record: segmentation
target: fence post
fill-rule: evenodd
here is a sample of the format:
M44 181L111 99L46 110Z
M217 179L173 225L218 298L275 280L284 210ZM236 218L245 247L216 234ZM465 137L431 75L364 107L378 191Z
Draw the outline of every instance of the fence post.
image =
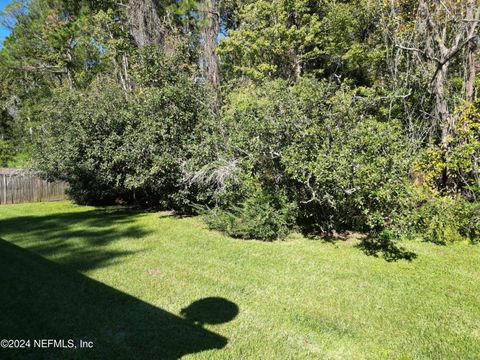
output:
M6 204L7 198L7 188L6 179L6 175L2 174L0 174L2 176L3 188L3 203Z

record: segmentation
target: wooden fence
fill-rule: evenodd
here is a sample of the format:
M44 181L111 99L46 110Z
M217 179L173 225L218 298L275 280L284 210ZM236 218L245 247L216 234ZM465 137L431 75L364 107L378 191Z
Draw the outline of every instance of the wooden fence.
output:
M65 191L67 187L67 183L63 182L47 182L36 175L19 169L12 169L0 168L0 204L12 204L33 202L54 201L65 200Z

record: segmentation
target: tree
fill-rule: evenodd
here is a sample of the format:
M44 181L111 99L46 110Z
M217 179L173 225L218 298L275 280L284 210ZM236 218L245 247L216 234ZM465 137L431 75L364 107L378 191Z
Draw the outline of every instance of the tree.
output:
M480 6L477 0L341 0L103 0L22 0L8 6L1 19L13 30L0 51L0 135L3 149L15 152L23 147L22 137L40 144L34 157L50 177L68 180L77 201L111 200L173 206L189 212L210 205L210 223L236 236L270 239L285 236L294 226L332 232L340 230L386 231L381 240L424 221L417 229L432 229L421 217L438 220L443 206L459 202L458 209L466 209L479 198L479 104L477 100ZM448 215L449 227L462 222L463 229L471 228L471 222Z
M267 78L282 78L297 82L304 75L314 75L339 82L346 81L353 81L359 84L371 84L378 73L383 55L375 39L377 31L375 23L376 3L369 1L356 2L352 1L342 2L330 1L314 2L306 0L247 1L238 11L238 27L229 31L227 37L221 41L219 52L222 58L223 70L228 78L247 78L260 80Z
M203 70L204 76L214 87L218 87L220 84L220 72L218 58L216 52L218 42L218 38L220 30L220 15L218 3L218 0L203 0L200 6L200 12L202 21L201 30L200 66Z
M447 147L451 135L451 131L455 126L455 120L451 113L446 93L449 79L449 72L456 59L463 54L467 61L465 81L466 99L471 100L473 95L473 84L476 74L474 53L477 39L476 30L480 21L480 5L477 5L475 0L468 0L464 2L454 1L442 1L428 2L424 0L419 0L416 19L411 39L408 44L397 43L396 46L403 50L417 53L415 59L421 62L417 65L428 71L429 81L428 86L434 98L434 102L431 110L433 123L432 128L436 130L442 146Z
M477 30L480 19L480 5L475 1L408 1L399 0L390 2L390 10L383 16L387 37L391 40L392 48L387 44L391 77L390 84L393 94L391 108L396 109L398 116L403 116L412 138L420 144L427 142L430 148L439 147L442 170L441 180L437 183L439 191L452 192L462 191L464 181L458 182L458 178L447 166L453 144L457 143L458 129L464 123L461 119L465 102L475 101L476 57ZM395 98L398 105L394 105Z

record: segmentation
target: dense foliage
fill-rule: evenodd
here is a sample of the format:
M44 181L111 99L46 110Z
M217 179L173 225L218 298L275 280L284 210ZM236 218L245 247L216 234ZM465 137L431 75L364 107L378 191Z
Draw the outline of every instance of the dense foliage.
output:
M418 237L438 243L468 239L475 243L479 239L480 153L480 104L478 97L479 5L473 0L436 2L403 0L385 1L229 0L178 1L130 0L124 4L111 1L32 0L15 2L2 14L2 22L13 29L0 52L0 166L31 153L31 164L44 172L46 178L68 180L72 199L80 203L123 203L176 209L180 212L200 212L210 226L237 237L270 240L283 238L295 229L310 234L334 234L346 231L365 232L380 240L403 237Z
M202 104L196 96L202 89L176 69L175 63L150 49L146 56L143 50L133 66L145 81L129 94L124 92L120 85L107 78L99 78L83 91L73 91L59 89L44 107L45 128L38 144L38 165L49 177L69 181L71 198L80 203L110 203L117 201L155 206L171 207L180 204L183 199L177 199L178 192L184 188L181 182L181 169L184 162L191 157L190 144L195 141L196 122L207 115ZM154 87L148 77L152 74L162 73L162 77L155 76Z

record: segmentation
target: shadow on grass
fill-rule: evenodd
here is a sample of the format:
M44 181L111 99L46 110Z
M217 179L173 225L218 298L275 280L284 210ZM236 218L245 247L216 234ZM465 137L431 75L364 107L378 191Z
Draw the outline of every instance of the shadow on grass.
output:
M346 231L344 232L336 232L325 234L307 234L306 237L312 239L320 240L327 243L332 243L332 244L336 243L340 241L346 241L350 239L353 233L351 232Z
M414 260L417 256L417 254L399 246L393 241L387 237L381 236L370 235L361 240L360 244L356 246L361 249L364 253L370 256L379 257L381 254L387 262L392 262L400 260L405 260L410 261Z
M104 266L118 258L131 254L131 251L122 251L107 249L106 245L122 238L130 238L134 241L148 234L147 230L137 225L131 225L142 213L130 209L120 208L102 208L83 212L59 213L37 216L22 216L0 220L0 236L6 237L10 241L44 256L54 255L58 256L56 261L82 271Z
M360 241L355 246L364 252L367 256L381 257L388 262L394 262L400 260L404 260L411 261L417 258L417 254L397 245L388 234L383 233L379 234L372 233L374 234L365 235L348 231L342 232L333 232L326 234L320 233L307 232L303 235L311 239L318 240L328 243L334 244L338 242L343 242L353 240Z
M185 355L212 349L221 349L228 343L226 338L205 329L201 325L207 323L222 323L232 320L239 312L237 305L225 299L219 298L210 298L199 300L183 310L184 318L170 313L73 271L67 267L47 260L42 257L0 239L0 282L2 286L0 293L0 339L31 339L30 349L0 349L0 359L83 359L87 358L110 359L177 359ZM93 349L44 349L34 348L33 339L73 339L78 347L80 340L93 342Z
M169 219L167 218L176 219L181 219L192 218L194 215L191 214L181 213L174 211L169 211L167 212L165 211L159 215L159 219Z

